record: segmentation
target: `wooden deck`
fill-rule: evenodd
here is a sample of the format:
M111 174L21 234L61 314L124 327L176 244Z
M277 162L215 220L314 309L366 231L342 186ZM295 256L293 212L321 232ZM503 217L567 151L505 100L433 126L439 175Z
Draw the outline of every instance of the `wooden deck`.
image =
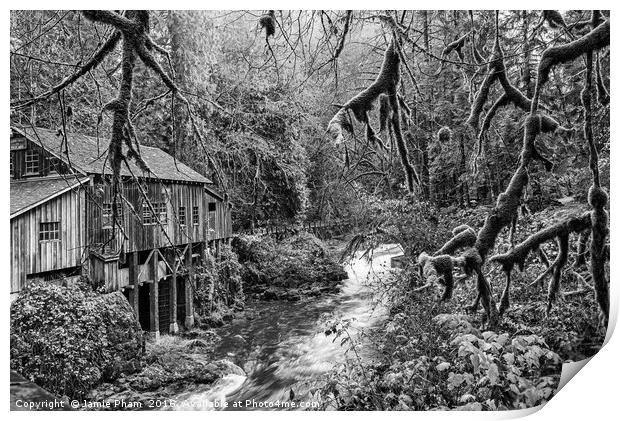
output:
M247 235L270 236L279 239L284 238L302 232L308 232L322 239L326 239L335 235L343 235L350 231L352 225L349 221L336 220L332 221L314 221L296 225L292 224L281 224L269 223L263 224L251 229L239 230L234 232L232 236Z

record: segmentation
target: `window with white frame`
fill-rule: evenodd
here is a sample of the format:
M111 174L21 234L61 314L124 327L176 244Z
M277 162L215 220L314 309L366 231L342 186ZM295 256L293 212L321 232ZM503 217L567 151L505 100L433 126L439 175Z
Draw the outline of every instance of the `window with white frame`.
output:
M34 150L27 150L25 156L25 174L38 174L39 170L39 154Z
M180 206L178 210L178 215L179 223L181 226L185 226L186 224L186 209L184 206Z
M161 202L153 202L150 207L147 203L143 203L142 208L142 213L143 225L152 225L156 224L158 218L160 223L165 224L167 223L167 208L165 203Z
M113 204L109 202L105 202L102 206L102 229L110 229L114 226L113 215ZM123 216L123 211L122 204L117 202L116 205L116 215L118 220L122 222Z
M155 214L158 216L159 220L160 223L165 224L167 223L167 207L165 202L156 202L158 203L153 203L153 209L155 210Z
M41 222L39 225L39 241L55 241L60 240L60 222Z
M192 211L192 221L193 225L198 225L199 223L199 207L197 206L193 206Z
M150 207L147 203L143 203L142 206L142 221L143 225L151 225L155 224L155 219Z

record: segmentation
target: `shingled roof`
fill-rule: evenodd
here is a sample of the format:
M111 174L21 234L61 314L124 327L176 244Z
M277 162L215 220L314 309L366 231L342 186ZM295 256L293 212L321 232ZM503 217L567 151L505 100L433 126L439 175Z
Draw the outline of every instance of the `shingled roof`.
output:
M12 218L34 207L39 204L74 188L87 181L88 177L82 177L82 179L76 179L73 175L66 178L61 177L47 178L36 178L12 181L10 183L10 216Z
M77 133L67 133L68 152L68 158L63 143L63 136L57 135L55 131L42 128L14 128L17 132L22 134L32 141L65 161L70 162L72 167L86 174L111 174L112 172L107 155L107 149L110 140L106 138L97 138ZM157 147L140 146L141 155L151 172L146 174L134 162L129 162L130 171L123 165L121 169L121 175L128 176L132 173L138 177L153 178L165 180L211 184L211 181Z

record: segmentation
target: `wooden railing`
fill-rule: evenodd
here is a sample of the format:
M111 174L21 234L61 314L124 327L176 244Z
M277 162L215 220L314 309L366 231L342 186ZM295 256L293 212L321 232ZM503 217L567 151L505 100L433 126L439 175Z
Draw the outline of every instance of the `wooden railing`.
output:
M352 222L341 220L322 221L317 221L305 222L300 224L284 223L269 223L259 225L253 228L237 230L233 234L233 236L246 235L270 236L278 239L285 238L303 232L308 232L322 239L330 238L334 236L343 235L350 231L352 227Z

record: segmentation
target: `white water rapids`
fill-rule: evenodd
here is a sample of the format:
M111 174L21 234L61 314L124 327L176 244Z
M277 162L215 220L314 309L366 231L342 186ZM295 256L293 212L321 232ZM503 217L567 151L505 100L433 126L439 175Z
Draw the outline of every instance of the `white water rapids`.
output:
M217 350L218 357L227 358L244 368L247 376L227 375L206 389L197 388L177 396L177 408L202 410L217 409L279 409L283 407L255 406L259 403L290 402L303 397L322 375L328 372L336 365L345 361L346 346L340 346L342 336L334 341L334 335L326 335L321 324L322 319L352 320L347 330L354 338L360 330L370 327L382 317L382 309L372 292L372 284L390 275L390 258L403 253L398 245L383 245L374 249L370 261L359 253L345 265L349 278L343 281L343 287L340 293L316 298L305 298L298 302L278 301L249 301L246 310L254 313L253 317L236 319L230 324L216 330L223 339ZM233 407L233 402L242 402L241 406Z

